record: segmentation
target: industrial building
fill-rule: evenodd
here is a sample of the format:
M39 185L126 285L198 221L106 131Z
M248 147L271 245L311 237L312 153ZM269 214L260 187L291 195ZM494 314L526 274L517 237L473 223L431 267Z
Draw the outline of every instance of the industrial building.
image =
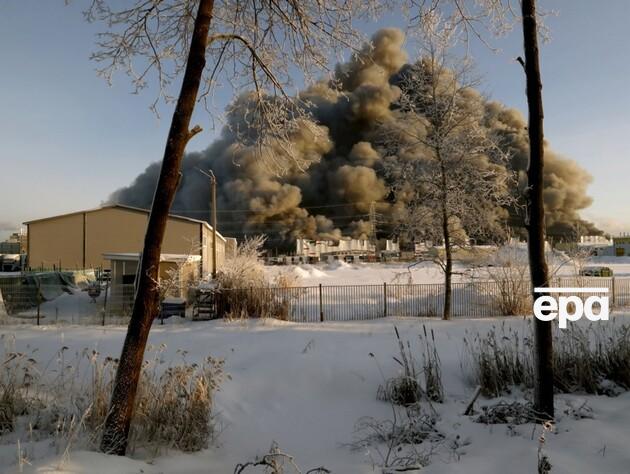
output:
M32 268L50 268L77 269L102 267L110 270L112 254L137 254L142 250L149 214L148 210L116 204L112 204L93 209L28 221L24 223L27 227L27 265ZM171 255L198 256L199 271L202 276L212 271L213 253L213 230L208 222L170 214L162 247L162 253ZM217 267L225 260L226 239L217 232Z
M338 240L320 240L296 239L296 252L293 258L297 259L295 263L313 263L321 260L326 261L332 260L361 261L365 261L394 258L398 255L399 251L398 243L391 240L378 240L376 244L366 239L355 239L347 238Z

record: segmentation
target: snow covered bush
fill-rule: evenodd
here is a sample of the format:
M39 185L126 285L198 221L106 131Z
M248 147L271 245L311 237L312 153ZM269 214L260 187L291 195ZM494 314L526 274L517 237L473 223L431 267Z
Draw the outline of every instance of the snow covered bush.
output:
M65 346L58 351L54 359L42 365L29 354L15 352L5 340L0 377L0 443L4 436L35 440L51 439L57 450L68 451L71 445L83 449L96 448L106 415L118 360L110 357L103 358L97 351L86 349L69 357ZM227 375L223 373L223 360L207 357L201 364L185 363L175 366L164 366L162 352L166 349L163 345L151 359L144 362L130 433L130 452L140 449L149 450L156 454L162 450L172 448L184 451L197 451L207 447L213 435L213 395Z
M262 259L262 250L265 240L264 236L257 236L252 238L246 239L238 246L236 252L231 258L227 258L217 273L216 280L221 288L261 288L267 286L267 281L264 266Z

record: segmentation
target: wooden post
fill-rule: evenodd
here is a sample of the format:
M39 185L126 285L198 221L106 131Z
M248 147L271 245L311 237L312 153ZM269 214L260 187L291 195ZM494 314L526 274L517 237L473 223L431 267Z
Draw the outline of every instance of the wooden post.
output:
M387 283L384 282L383 284L384 298L384 317L387 317Z
M612 295L612 307L615 307L616 294L615 289L615 279L613 275L612 280L612 285L611 283L612 289L611 287Z
M322 284L320 282L319 287L319 298L320 318L320 322L323 322L324 320L323 305L322 288Z

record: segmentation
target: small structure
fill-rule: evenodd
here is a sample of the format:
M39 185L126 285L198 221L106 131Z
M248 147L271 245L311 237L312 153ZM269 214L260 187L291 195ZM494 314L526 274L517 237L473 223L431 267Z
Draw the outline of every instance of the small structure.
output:
M624 234L617 237L613 237L613 255L618 257L621 256L630 256L630 235Z
M22 270L25 262L26 254L4 254L0 253L0 272L17 272Z
M111 280L107 306L108 311L125 315L131 311L135 292L135 283L140 257L139 253L105 253L104 258L110 262L111 270ZM180 298L190 302L191 296L189 290L194 282L199 279L199 262L202 256L196 255L162 254L160 258L160 264L158 272L158 276L161 287L161 298Z

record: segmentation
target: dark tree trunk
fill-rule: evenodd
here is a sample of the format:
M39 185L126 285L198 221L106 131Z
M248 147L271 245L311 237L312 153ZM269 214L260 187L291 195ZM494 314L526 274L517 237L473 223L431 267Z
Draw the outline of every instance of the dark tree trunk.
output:
M192 136L201 130L197 127L191 131L189 127L205 65L205 57L214 0L200 0L185 71L179 97L173 116L165 148L163 160L150 214L136 283L137 287L131 319L128 329L118 367L108 415L105 422L101 444L101 450L106 453L121 455L125 454L136 393L149 332L153 321L159 313L158 269L162 243L171 205L176 192L179 180L180 167L186 145Z
M444 268L445 278L445 293L444 298L443 319L448 321L451 317L452 295L452 287L451 283L452 277L452 251L450 237L450 232L448 226L448 218L445 212L443 214L443 234L445 249L445 258L446 260Z
M528 224L528 248L532 288L549 286L549 274L545 256L545 223L543 193L543 173L544 159L542 86L539 59L535 0L522 0L522 10L525 60L524 67L526 75L527 95L529 114L528 128L530 147L530 158L527 172L528 182L527 196ZM554 416L552 321L541 321L536 318L534 322L535 342L535 365L536 373L534 401L535 409L550 418ZM541 295L532 294L534 298Z
M444 242L446 263L444 267L445 281L445 288L443 314L443 319L448 321L451 317L452 293L452 287L451 283L452 277L452 246L449 225L449 218L447 209L448 203L446 169L445 165L441 158L440 151L438 148L437 153L439 161L440 159L442 190L442 231Z

